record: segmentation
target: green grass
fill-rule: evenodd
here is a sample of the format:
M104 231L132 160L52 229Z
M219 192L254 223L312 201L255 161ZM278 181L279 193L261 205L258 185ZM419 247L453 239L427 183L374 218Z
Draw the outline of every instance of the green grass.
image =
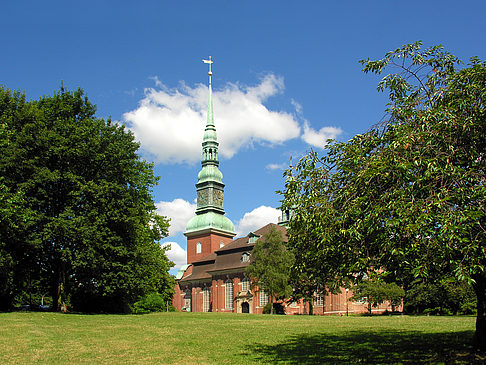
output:
M312 364L317 363L388 363L416 364L421 363L457 363L461 364L482 363L486 359L473 352L470 345L475 323L475 317L446 317L380 316L368 317L352 316L348 317L326 316L279 316L207 313L165 313L145 315L90 315L18 312L14 313L0 313L0 364L239 364L272 363Z

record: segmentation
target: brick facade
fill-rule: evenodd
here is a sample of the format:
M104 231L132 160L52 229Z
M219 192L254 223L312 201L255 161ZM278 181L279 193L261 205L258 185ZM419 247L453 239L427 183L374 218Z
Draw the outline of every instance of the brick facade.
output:
M250 254L254 246L249 236L263 236L272 226L281 232L286 240L286 231L284 227L273 224L269 224L246 237L225 241L224 247L219 248L222 237L211 237L207 239L201 235L188 238L188 260L189 265L177 280L173 304L176 309L184 311L202 312L206 311L211 312L251 313L262 314L265 303L265 295L260 292L257 287L244 288L244 285L248 286L248 279L245 274L245 270L249 263L244 258L245 254ZM368 311L367 303L353 302L348 300L352 295L351 291L347 292L343 287L340 293L321 296L315 295L312 306L312 313L318 315L343 315L355 313L364 313ZM280 303L284 308L286 314L308 314L311 310L309 303L300 300L292 303L284 302ZM217 242L216 246L211 244L212 249L217 249L209 253L206 249L198 256L189 251L190 245L195 250L195 242ZM393 309L386 303L371 310L375 313ZM203 304L206 299L206 306Z

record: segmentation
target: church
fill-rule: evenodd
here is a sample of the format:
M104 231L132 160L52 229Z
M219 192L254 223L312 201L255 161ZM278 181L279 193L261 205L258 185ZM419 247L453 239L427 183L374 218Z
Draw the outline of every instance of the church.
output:
M207 120L202 143L202 168L198 175L196 185L197 203L196 214L187 224L184 234L187 238L187 264L182 267L177 274L173 305L178 311L207 312L263 313L263 309L269 301L268 293L251 286L251 278L247 277L245 270L250 262L251 252L257 240L263 237L272 227L281 232L283 239L287 240L285 225L288 221L288 214L283 214L279 224L266 224L254 232L250 232L244 237L234 239L236 235L233 224L225 215L223 204L224 187L222 174L219 167L217 134L213 115L211 58L203 61L209 64L209 76ZM347 297L352 295L343 289L340 294L314 295L313 306L313 314L343 314L367 312L367 305L363 302L349 302ZM286 314L307 314L310 306L302 301L281 303ZM386 305L382 305L374 310L381 311L386 310Z

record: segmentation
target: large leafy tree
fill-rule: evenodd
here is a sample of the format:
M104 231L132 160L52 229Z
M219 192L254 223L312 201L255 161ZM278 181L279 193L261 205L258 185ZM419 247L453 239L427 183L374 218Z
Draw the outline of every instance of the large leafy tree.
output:
M23 208L24 198L22 192L18 190L13 193L5 183L4 177L0 175L0 310L4 310L9 309L15 297L21 293L23 285L28 281L27 269L17 264L20 262L25 264L22 259L25 258L23 251L26 247L13 241L18 226L29 217ZM0 149L9 146L11 133L8 129L5 123L0 122Z
M348 280L359 280L366 272L375 273L389 280L401 280L404 285L415 277L436 276L450 271L458 280L467 281L473 285L478 301L477 307L476 346L486 350L486 281L485 222L486 113L485 109L486 87L486 64L473 58L467 67L457 70L459 60L438 46L423 50L419 41L387 53L383 59L375 61L363 60L364 72L380 73L391 68L398 72L388 74L380 83L377 89L389 91L390 101L387 120L364 134L356 136L347 142L331 143L323 157L311 152L286 171L286 185L284 207L295 208L295 218L290 222L289 243L298 254L297 261L304 271L314 275L323 270L330 275L323 279L339 286Z
M282 233L272 227L269 232L257 241L251 253L250 264L246 270L248 276L252 278L252 285L257 286L260 290L264 290L269 296L271 303L278 298L286 298L291 294L292 288L289 284L290 266L291 268L294 259L293 254L287 248L283 240ZM270 311L273 315L273 304Z
M95 117L95 108L80 90L71 93L63 88L52 96L45 96L36 101L26 102L24 95L1 88L0 93L0 118L10 132L9 143L0 146L0 176L4 177L3 183L11 194L22 193L25 198L22 207L29 215L17 228L6 243L17 256L12 262L15 267L29 270L24 276L24 289L32 290L32 283L36 282L36 290L49 292L57 309L63 308L69 299L75 309L95 311L126 311L136 299L149 292L164 291L170 281L167 271L171 264L157 242L167 231L168 221L156 215L151 190L157 181L152 165L139 158L137 151L139 146L130 132L123 126Z

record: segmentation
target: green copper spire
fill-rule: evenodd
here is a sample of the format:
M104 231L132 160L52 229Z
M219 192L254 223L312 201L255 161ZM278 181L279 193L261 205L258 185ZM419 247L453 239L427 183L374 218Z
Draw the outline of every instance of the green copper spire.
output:
M206 128L207 130L208 126L212 126L215 131L214 124L213 110L212 97L212 75L211 66L213 62L211 59L211 55L208 60L204 60L202 61L209 64L209 69L208 73L209 79L208 102L207 123Z
M204 132L202 147L202 168L198 175L198 181L196 185L197 191L197 201L196 216L189 221L186 227L186 233L188 233L211 229L234 235L234 225L228 218L224 216L225 212L223 208L223 199L224 185L222 182L223 175L219 169L217 133L214 122L212 96L212 75L211 66L213 62L210 56L208 60L203 60L204 63L209 64L209 70L208 105L206 126Z
M209 60L204 60L202 61L209 64L209 70L208 74L209 78L208 97L208 106L206 127L204 133L203 141L202 145L203 149L202 154L203 152L202 166L212 165L219 166L218 157L218 146L216 130L214 122L213 110L212 95L212 76L211 65L213 62L209 56Z

